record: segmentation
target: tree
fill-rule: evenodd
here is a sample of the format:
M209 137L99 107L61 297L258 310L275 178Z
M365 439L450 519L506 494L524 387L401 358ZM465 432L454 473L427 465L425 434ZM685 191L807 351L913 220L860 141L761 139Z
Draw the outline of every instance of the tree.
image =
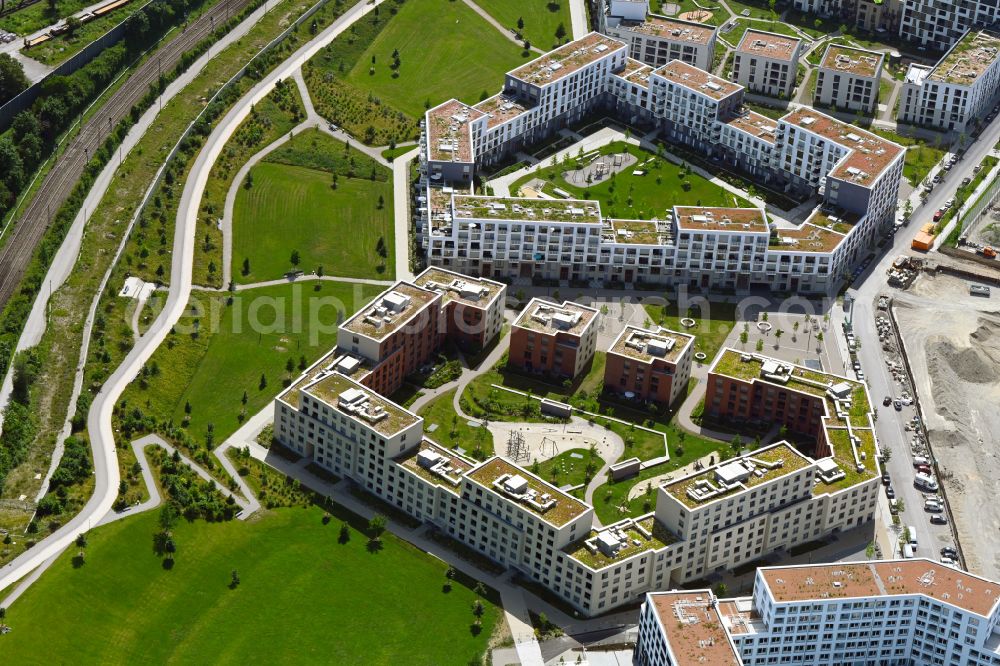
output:
M375 514L369 521L368 526L368 530L371 540L376 542L379 541L387 526L387 520L385 516L381 514Z
M240 585L240 577L237 569L233 569L231 572L231 577L230 588L234 589Z
M517 18L517 25L518 31L522 31L525 25L522 17Z
M66 19L66 32L67 36L72 36L79 30L82 25L81 19L75 16L71 16Z
M344 522L341 524L338 541L342 544L346 544L350 539L350 528L347 522Z
M564 25L561 21L557 27L555 31L555 36L557 40L562 41L565 37L567 33Z
M24 73L22 64L7 53L0 54L0 104L4 103L29 87L30 83Z
M264 373L262 373L260 377L259 384L259 390L263 390L265 389L267 385L267 381L266 377Z
M477 618L481 618L485 611L485 608L481 600L477 599L472 603L472 614Z
M244 258L242 266L242 274L245 276L249 275L250 271L250 263L249 258Z
M725 582L721 582L716 585L715 591L717 596L724 597L728 592L728 587Z
M379 195L377 205L377 209L379 209L380 210L384 208L385 200L384 202L384 197L383 195Z
M298 266L301 258L298 250L293 250L290 256L290 261L293 266Z
M758 353L762 351L764 346L763 339L758 339L756 343L755 348Z
M743 446L742 440L739 435L734 435L730 443L732 449L734 454L738 454L742 450Z

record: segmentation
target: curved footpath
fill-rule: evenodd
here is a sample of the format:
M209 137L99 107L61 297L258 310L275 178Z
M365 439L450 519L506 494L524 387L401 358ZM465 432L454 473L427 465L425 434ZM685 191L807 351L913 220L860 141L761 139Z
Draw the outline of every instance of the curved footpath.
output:
M198 208L212 167L231 135L250 112L253 105L261 100L274 88L276 81L287 77L342 32L385 0L380 0L367 4L362 0L312 40L300 48L255 86L218 124L199 153L185 185L178 210L169 293L163 311L94 398L87 420L94 455L95 485L94 493L81 512L64 526L0 570L0 591L15 582L74 542L77 535L98 524L112 508L120 479L112 422L113 409L122 393L183 313L192 288L192 271Z

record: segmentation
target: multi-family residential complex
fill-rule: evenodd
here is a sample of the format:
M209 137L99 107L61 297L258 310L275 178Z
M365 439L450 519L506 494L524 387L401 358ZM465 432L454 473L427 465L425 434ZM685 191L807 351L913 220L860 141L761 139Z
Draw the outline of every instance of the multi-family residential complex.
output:
M899 145L810 109L798 109L775 121L743 108L743 88L676 59L657 69L627 57L625 44L593 32L507 74L503 93L470 108L453 99L427 112L420 156L425 188L415 209L418 239L429 264L492 278L539 278L564 281L646 283L740 290L759 288L819 293L830 292L894 218L905 150ZM642 221L604 218L599 202L562 199L534 199L467 194L477 169L495 162L599 107L630 123L658 128L661 137L738 168L773 188L801 197L821 196L822 206L802 224L778 223L759 209L692 206L679 191L677 206Z
M745 33L734 53L732 77L735 82L751 91L775 97L791 98L795 87L802 40L784 35L749 28Z
M679 397L686 395L693 354L693 336L664 329L650 330L628 325L622 331L607 351L604 379L605 390L633 399L668 406L672 405Z
M714 26L649 14L649 0L611 0L605 12L600 14L600 32L617 38L629 45L629 56L635 60L656 67L664 65L673 60L680 60L706 71L712 70L717 32Z
M388 395L400 387L406 375L413 373L429 362L448 335L458 344L473 348L482 346L499 332L502 327L506 285L486 279L469 277L432 266L411 282L400 281L342 324L338 331L338 348L342 353L336 364L338 370L380 393Z
M590 362L596 350L597 331L600 314L598 310L569 301L558 304L534 297L514 322L511 329L508 363L526 372L543 374L551 378L575 378Z
M967 32L933 68L913 63L909 66L899 100L898 117L900 121L956 132L965 132L974 121L987 114L1000 87L1000 33L983 30L976 30Z
M818 69L817 82L813 104L829 106L842 110L872 113L877 109L880 82L884 58L882 53L831 44L827 47Z
M649 513L603 526L595 522L593 508L502 457L491 457L479 463L461 450L449 450L429 440L422 418L378 394L364 383L371 370L343 363L353 355L339 346L309 369L275 400L275 435L281 443L342 478L349 478L362 488L490 558L541 584L588 616L638 600L644 593L702 579L714 572L753 562L780 548L788 548L873 519L878 482L877 444L871 430L870 405L861 403L862 392L836 401L827 425L829 448L811 457L782 441L660 485ZM690 342L677 333L661 332L642 340L642 352L675 364L673 379L680 386L689 369L681 357L689 352ZM546 314L549 320L566 315L566 323L578 328L586 315L565 302ZM637 329L630 327L615 343L625 340L638 352ZM669 336L676 341L660 355L656 344ZM844 408L855 428L838 422ZM596 311L577 333L595 326ZM397 284L386 295L401 289Z
M995 0L904 0L898 32L902 38L939 51L946 51L970 30L992 25L1000 20L1000 4Z
M845 664L908 664L918 666L995 666L1000 664L1000 633L999 584L925 558L758 568L751 597L719 599L709 589L648 593L642 608L634 660L637 666L764 666L774 664L796 664L812 666L841 666Z

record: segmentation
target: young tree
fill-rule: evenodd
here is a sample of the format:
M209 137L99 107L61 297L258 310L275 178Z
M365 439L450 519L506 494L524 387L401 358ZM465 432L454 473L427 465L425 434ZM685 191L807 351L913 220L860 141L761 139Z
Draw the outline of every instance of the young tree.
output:
M385 516L381 514L376 514L369 520L368 529L372 541L379 541L387 526L387 520Z
M564 25L561 21L557 27L555 31L555 36L557 40L561 42L565 37L567 33Z
M522 17L517 18L517 27L518 31L522 31L525 25Z
M245 276L249 275L250 271L250 263L249 258L244 258L242 266L242 274Z
M341 525L338 539L340 543L345 544L350 540L350 528L347 522L343 522Z
M300 262L300 254L297 249L292 251L290 258L290 261L293 266L298 266Z

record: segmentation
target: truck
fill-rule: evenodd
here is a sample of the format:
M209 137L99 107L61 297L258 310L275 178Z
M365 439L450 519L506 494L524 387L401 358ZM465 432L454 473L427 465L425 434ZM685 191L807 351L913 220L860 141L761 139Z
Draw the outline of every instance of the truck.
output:
M935 223L926 223L914 237L911 243L911 249L922 251L928 251L932 249L935 237L934 231L935 227Z
M986 258L993 259L997 258L997 251L990 246L985 246L978 250L978 253L982 256Z

